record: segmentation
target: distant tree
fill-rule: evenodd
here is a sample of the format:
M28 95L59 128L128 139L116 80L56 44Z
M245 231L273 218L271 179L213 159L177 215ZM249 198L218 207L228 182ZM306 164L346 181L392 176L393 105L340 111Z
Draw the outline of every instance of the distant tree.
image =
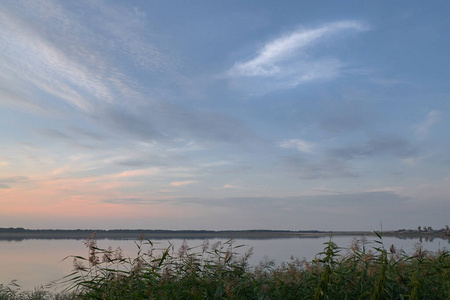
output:
M419 227L417 228L420 233L421 231L421 226L417 226Z
M449 231L449 225L445 225L446 232L447 231Z
M427 228L428 233L429 232L432 232L433 230L431 226Z

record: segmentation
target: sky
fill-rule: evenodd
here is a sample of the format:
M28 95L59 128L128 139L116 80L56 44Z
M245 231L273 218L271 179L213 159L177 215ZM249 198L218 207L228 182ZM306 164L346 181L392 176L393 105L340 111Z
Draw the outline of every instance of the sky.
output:
M449 223L450 207L450 22L448 1L259 1L96 1L6 0L0 2L0 227L84 229L186 229L229 230L252 229L321 230L385 230L428 226L439 229Z

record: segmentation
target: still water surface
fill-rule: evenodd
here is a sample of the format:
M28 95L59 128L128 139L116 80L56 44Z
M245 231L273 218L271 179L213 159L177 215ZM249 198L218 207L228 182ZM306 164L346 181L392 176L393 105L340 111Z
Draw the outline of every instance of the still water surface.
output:
M30 239L19 241L10 241L0 240L0 283L5 285L16 279L22 290L31 290L38 286L46 284L53 280L59 279L71 272L73 268L71 259L63 260L67 256L73 255L88 256L88 252L82 240L64 240ZM322 236L322 237L266 239L239 239L233 240L233 245L246 245L238 252L243 253L253 247L253 254L249 261L251 265L256 265L263 260L273 260L278 264L284 261L288 261L292 256L301 259L312 260L324 247L323 243L329 241L330 237ZM402 249L408 253L412 253L419 242L425 250L436 251L444 248L449 249L450 245L448 240L437 238L432 240L406 239L401 239L393 237L384 237L383 242L387 250L393 244L398 249ZM120 246L126 256L135 257L137 252L137 247L134 240L105 240L97 240L99 248L106 248L110 246L114 249ZM339 247L348 247L354 236L336 236L332 239ZM201 246L205 240L197 239L191 239L186 241L190 247ZM155 248L166 248L169 244L168 240L154 240ZM175 252L183 244L183 239L173 239L169 241L174 245ZM380 246L374 242L375 237L368 235L367 240L371 243L367 246ZM219 241L225 243L225 239L209 239L210 246ZM197 252L201 251L200 247Z

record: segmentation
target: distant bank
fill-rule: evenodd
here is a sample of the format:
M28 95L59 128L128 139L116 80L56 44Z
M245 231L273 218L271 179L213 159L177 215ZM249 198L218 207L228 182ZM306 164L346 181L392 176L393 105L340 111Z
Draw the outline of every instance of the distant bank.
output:
M215 238L232 239L265 239L314 237L342 235L352 236L365 235L375 235L375 232L365 231L329 231L307 230L303 231L277 230L223 230L219 231L205 230L171 230L125 229L102 230L86 229L67 230L57 229L35 229L13 228L0 228L0 240L46 239L85 239L90 238L94 233L96 239L179 239L211 239ZM428 231L410 230L401 229L403 230L381 232L383 236L394 236L402 238L432 237L441 238L450 238L450 231L446 229Z

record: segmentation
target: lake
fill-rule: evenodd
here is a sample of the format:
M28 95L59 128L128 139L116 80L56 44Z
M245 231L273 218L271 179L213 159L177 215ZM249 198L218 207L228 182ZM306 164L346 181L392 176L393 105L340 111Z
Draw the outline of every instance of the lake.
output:
M88 252L82 240L68 239L27 239L19 241L0 240L0 283L5 285L16 279L22 290L31 290L38 286L46 284L53 280L59 279L73 270L72 259L62 260L68 256L73 255L88 256ZM277 264L289 260L291 256L301 259L305 258L309 261L314 259L315 255L322 251L324 247L323 243L329 241L330 236L321 236L319 237L285 238L271 239L239 239L233 240L233 245L246 245L238 252L244 252L253 247L253 254L249 261L251 265L256 265L263 260L274 260ZM393 244L398 249L402 249L408 253L413 253L416 245L420 243L424 249L432 251L450 247L449 240L440 238L428 239L402 239L395 237L383 237L383 242L387 250ZM105 239L97 241L99 248L106 248L110 246L114 249L120 246L126 256L135 257L138 250L134 240L117 240ZM331 239L340 247L348 247L355 236L336 236ZM190 247L201 246L205 240L199 239L190 239L186 241ZM170 243L166 240L153 240L156 248L166 248ZM181 245L184 239L171 239L170 241L174 246L176 252ZM377 237L373 236L366 236L367 240L371 243L366 246L380 246L373 242ZM219 241L225 243L225 239L209 239L210 246Z

